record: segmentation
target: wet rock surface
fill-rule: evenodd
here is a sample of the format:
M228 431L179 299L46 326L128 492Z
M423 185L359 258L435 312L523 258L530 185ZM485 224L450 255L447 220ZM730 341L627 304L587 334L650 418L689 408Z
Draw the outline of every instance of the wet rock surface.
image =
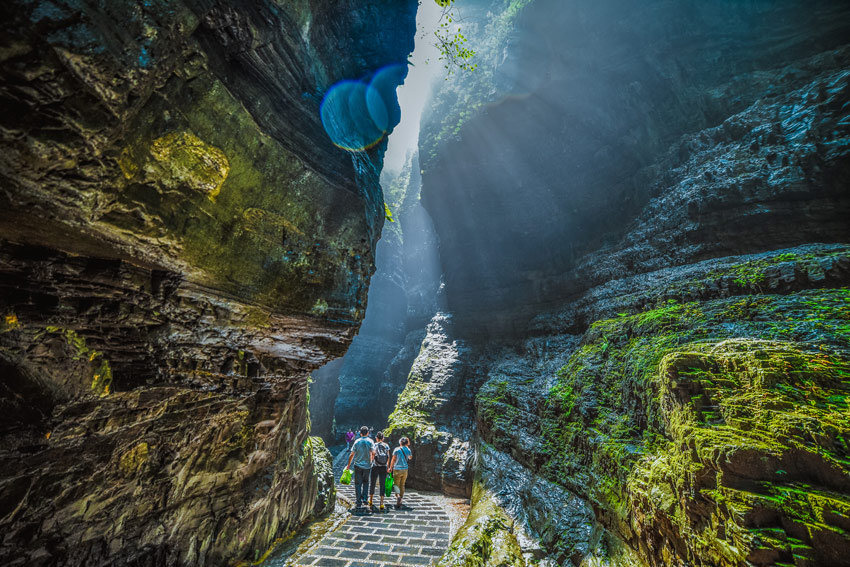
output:
M446 82L422 127L423 202L435 220L455 339L480 376L472 381L476 421L469 433L479 525L456 539L444 559L450 566L484 554L505 565L844 565L848 554L846 420L848 241L847 81L846 6L834 2L725 5L655 2L636 8L613 0L567 10L550 3L471 2L465 25L480 54L481 81ZM459 415L468 410L464 400L452 398Z
M323 93L337 80L362 78L390 63L403 62L412 48L415 2L376 3L365 0L337 3L115 2L96 4L15 1L0 6L0 100L4 109L0 118L0 297L3 430L0 441L0 561L7 565L217 565L262 555L272 542L333 505L332 481L327 452L308 434L306 410L308 373L344 353L362 317L384 210L378 180L384 143L355 159L330 143L318 118Z

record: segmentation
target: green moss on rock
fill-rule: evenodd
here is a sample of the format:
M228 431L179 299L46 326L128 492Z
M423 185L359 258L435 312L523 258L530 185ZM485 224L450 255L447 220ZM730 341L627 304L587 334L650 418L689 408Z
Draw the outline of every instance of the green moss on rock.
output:
M191 132L171 132L153 141L149 151L160 168L164 179L168 179L179 185L185 185L204 194L214 202L226 178L230 168L226 155L219 149L205 143Z
M430 400L434 397L428 384L418 379L415 375L411 374L405 388L399 396L394 410L388 418L388 425L384 432L388 436L406 436L413 440L437 433L437 429L432 416L427 409Z
M513 532L513 521L497 503L494 496L477 480L473 488L472 505L468 518L454 538L449 548L437 563L437 567L525 567L526 563L517 540Z
M850 397L850 289L807 290L785 296L763 295L684 303L669 301L647 311L594 323L546 396L536 423L544 443L535 463L547 477L588 498L608 528L620 534L646 557L660 558L668 564L721 565L792 563L801 557L828 565L850 551L850 496ZM477 396L478 412L484 431L497 445L522 425L506 384L491 383Z

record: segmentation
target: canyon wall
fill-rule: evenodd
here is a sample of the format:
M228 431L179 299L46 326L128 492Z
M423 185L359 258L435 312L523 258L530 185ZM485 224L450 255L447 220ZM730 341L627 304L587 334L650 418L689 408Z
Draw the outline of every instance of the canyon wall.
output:
M449 304L461 323L495 336L524 332L527 322L548 305L556 306L594 286L622 276L720 256L779 248L804 242L834 242L846 237L842 141L842 72L847 66L845 6L839 2L762 2L733 3L653 2L639 8L626 1L589 5L577 2L562 6L516 0L511 2L469 2L490 14L464 16L470 34L479 34L479 72L449 80L424 121L422 138L423 202L433 218L440 240ZM664 225L653 226L646 249L627 248L616 265L584 267L593 252L626 247L620 242L644 209L686 178L692 204L668 204ZM800 214L798 203L806 202L805 216Z
M0 6L0 179L0 347L2 430L0 445L0 559L6 565L221 565L234 559L257 559L273 542L334 505L332 472L321 440L309 437L306 416L308 373L344 353L362 319L384 216L383 199L378 181L385 141L355 157L331 144L318 113L324 92L338 80L363 79L388 64L404 63L413 46L416 3L366 0L119 2L17 1Z
M446 80L423 123L420 145L423 202L434 220L444 272L447 306L453 362L412 373L394 419L414 434L414 452L448 485L458 478L449 447L470 444L463 485L474 497L473 513L441 564L447 566L480 561L503 565L847 565L850 557L850 424L848 420L850 237L850 136L846 110L850 101L850 12L843 2L580 2L481 0L459 8L479 70ZM424 473L411 475L410 484L440 485ZM470 427L466 414L471 402L475 418Z

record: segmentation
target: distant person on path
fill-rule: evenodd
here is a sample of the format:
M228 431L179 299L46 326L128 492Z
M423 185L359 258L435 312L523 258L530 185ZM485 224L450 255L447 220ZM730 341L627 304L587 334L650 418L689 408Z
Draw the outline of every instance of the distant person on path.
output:
M373 440L375 439L374 429L370 427L369 430L368 436Z
M356 497L356 505L355 510L360 509L367 500L368 491L373 452L373 442L367 437L368 433L368 429L365 425L360 428L360 438L355 441L351 448L349 460L345 468L349 470L353 461L354 465L355 493Z
M374 506L373 502L376 485L376 481L378 481L378 489L380 496L380 506L379 508L382 512L385 508L384 503L385 492L384 488L388 471L388 467L390 456L390 446L384 442L384 436L382 432L377 432L375 436L377 441L373 447L373 458L370 476L369 507L374 510Z
M351 428L349 428L349 429L345 436L348 451L349 450L350 451L355 438L355 434Z
M404 495L410 460L412 459L412 450L408 447L409 443L408 437L402 437L397 448L393 452L392 460L388 471L393 474L394 485L398 486L399 490L399 495L395 507L399 510L402 506L402 500Z

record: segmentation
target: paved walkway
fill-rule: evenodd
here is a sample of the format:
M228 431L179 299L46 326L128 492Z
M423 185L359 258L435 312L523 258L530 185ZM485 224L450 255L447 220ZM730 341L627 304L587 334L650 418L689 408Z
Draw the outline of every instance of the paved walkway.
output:
M383 512L353 513L340 528L324 537L319 544L297 560L294 564L324 567L404 567L434 564L447 548L449 543L450 520L443 508L427 496L407 490L404 501L407 509L396 510L392 505ZM337 483L338 497L346 499L353 505L355 499L353 483L347 486ZM335 477L338 481L345 463L345 458L337 458L334 462ZM395 496L385 499L385 504L395 503Z

